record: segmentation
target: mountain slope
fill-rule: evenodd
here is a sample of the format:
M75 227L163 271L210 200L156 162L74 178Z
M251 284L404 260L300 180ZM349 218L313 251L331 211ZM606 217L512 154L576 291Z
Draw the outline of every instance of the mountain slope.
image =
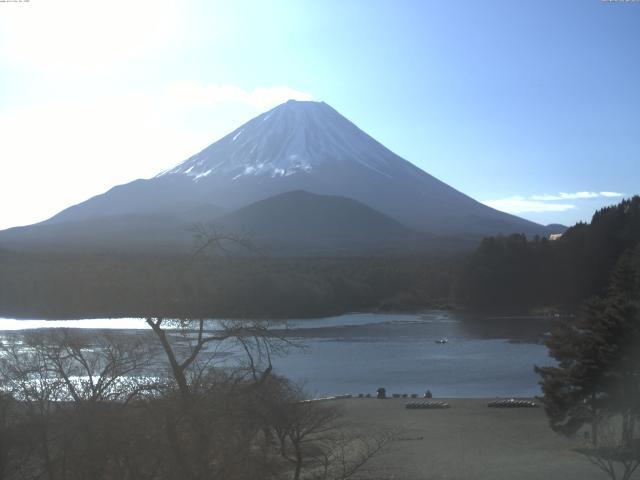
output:
M457 191L396 155L357 127L325 103L289 101L255 118L176 167L148 180L139 180L115 188L106 193L63 211L48 222L57 222L128 213L180 214L182 208L192 208L202 203L214 204L230 211L277 194L295 190L302 190L319 194L345 196L359 201L413 228L436 234L466 234L481 235L518 232L529 233L546 233L543 226L490 208Z
M0 246L14 250L31 250L52 249L56 250L148 251L173 251L177 248L183 249L193 244L193 225L177 217L148 214L123 214L56 223L49 223L9 229L0 233Z
M44 223L0 233L0 245L26 243L48 239L55 243L92 241L92 228L106 238L113 237L126 248L126 232L130 230L132 243L139 245L147 234L155 237L152 242L170 245L183 237L184 226L196 222L207 222L222 215L287 192L304 191L318 195L349 198L411 229L428 235L469 240L488 235L518 233L545 235L546 227L490 208L459 192L391 152L325 103L289 101L255 118L177 166L152 178L121 185L61 212ZM265 207L265 225L278 223L277 210ZM371 213L360 208L361 223L350 217L351 224L364 226ZM376 239L354 234L353 238L362 241ZM340 215L339 209L329 210L326 215Z

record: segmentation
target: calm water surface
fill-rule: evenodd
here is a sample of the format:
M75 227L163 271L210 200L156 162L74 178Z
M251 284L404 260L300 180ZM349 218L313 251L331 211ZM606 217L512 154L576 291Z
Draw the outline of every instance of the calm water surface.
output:
M494 317L478 314L442 311L428 311L418 314L352 314L312 320L291 320L274 324L274 328L288 328L287 335L300 340L307 348L293 351L286 356L274 359L274 370L302 384L311 395L318 395L371 393L383 385L389 393L423 393L427 389L441 397L483 397L532 396L540 393L533 365L553 365L542 342L546 333L554 328L554 320L530 317ZM101 319L58 321L0 319L0 330L5 339L12 338L11 331L30 329L68 328L125 330L132 334L148 334L146 325L142 319ZM438 344L435 340L447 338L447 344ZM218 323L211 321L208 326L214 330Z

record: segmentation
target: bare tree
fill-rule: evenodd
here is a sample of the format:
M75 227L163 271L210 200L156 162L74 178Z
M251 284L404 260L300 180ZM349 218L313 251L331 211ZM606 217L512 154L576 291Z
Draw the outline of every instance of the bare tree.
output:
M147 376L142 375L150 357L150 351L139 341L127 336L119 337L107 332L91 336L83 332L67 330L45 332L32 332L19 335L10 343L4 344L0 361L4 392L11 397L14 416L17 410L24 417L21 434L31 443L24 444L21 452L13 452L14 459L32 452L28 460L22 460L20 472L14 472L14 478L40 478L57 479L96 478L120 462L126 454L120 447L127 425L123 418L129 414L126 406L131 399L146 389Z
M271 402L273 430L278 441L278 451L281 457L290 467L291 479L343 480L349 478L362 471L363 467L374 457L380 454L389 441L395 437L395 432L386 432L362 433L345 424L341 408L332 401L314 401L304 400L303 390L282 378L270 396Z
M626 433L625 419L618 416L611 416L600 421L598 425L598 443L594 444L591 440L584 447L576 450L585 456L587 460L605 473L613 480L629 480L640 465L640 443L626 442L623 434L621 438L620 430Z
M167 320L162 318L146 318L159 341L169 364L169 371L175 386L175 391L168 390L163 397L165 407L162 416L167 443L177 475L187 478L246 478L246 469L262 465L261 470L268 469L267 453L264 449L264 432L270 431L269 416L264 411L263 399L272 373L272 356L284 352L290 342L271 331L268 322L244 321ZM229 361L233 356L240 360L235 363ZM222 366L216 362L225 360Z
M32 456L32 442L29 434L24 427L26 422L26 418L21 405L13 397L10 391L4 391L5 385L0 385L3 389L0 393L0 480L23 477L25 472L25 466L29 464Z
M330 456L329 451L333 449L335 430L335 422L341 415L336 408L322 405L314 402L298 402L287 406L287 411L284 417L284 424L279 432L280 446L281 455L293 464L294 471L293 476L294 480L299 480L304 467L312 467L318 464L320 460L327 460Z
M191 229L195 244L189 266L203 256L211 252L228 254L240 252L263 255L263 253L253 242L249 236L235 233L230 233L219 230L215 225L210 224L196 223Z
M43 351L38 348L34 348L17 336L10 341L2 344L2 353L0 361L4 386L20 404L25 416L24 429L29 432L30 448L34 453L33 462L23 468L34 478L43 477L51 479L56 479L56 464L57 452L54 446L56 422L54 418L57 408L57 401L63 397L63 384L61 380L50 376L48 359Z
M47 361L50 377L60 379L64 386L64 399L72 401L77 407L86 402L94 403L110 401L125 402L133 395L148 388L149 378L144 375L154 353L152 346L140 338L128 336L118 336L106 330L97 334L65 329L59 329L43 334L25 334L25 344L42 352Z
M173 320L161 318L146 318L146 323L150 326L160 343L170 367L170 372L184 401L190 398L193 387L197 382L189 381L202 375L205 370L211 366L213 358L210 351L207 359L203 360L200 356L207 346L213 345L214 353L220 355L226 353L235 346L241 346L241 350L246 353L251 365L251 373L255 378L259 370L261 375L267 375L272 371L271 358L271 351L283 352L284 346L293 344L282 336L275 335L269 327L268 322L254 321L221 321L215 322L215 328L207 330L205 319L191 320ZM181 353L177 346L171 342L170 337L172 332L182 335L187 344ZM267 361L267 365L261 370L255 362L256 358ZM258 357L252 354L251 348L257 353Z

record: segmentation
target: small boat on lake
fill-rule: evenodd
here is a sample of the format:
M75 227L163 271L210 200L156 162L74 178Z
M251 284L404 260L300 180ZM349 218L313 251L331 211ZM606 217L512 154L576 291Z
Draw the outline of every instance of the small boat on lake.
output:
M440 344L444 344L448 343L448 339L445 337L442 338L437 340L436 339L435 343Z

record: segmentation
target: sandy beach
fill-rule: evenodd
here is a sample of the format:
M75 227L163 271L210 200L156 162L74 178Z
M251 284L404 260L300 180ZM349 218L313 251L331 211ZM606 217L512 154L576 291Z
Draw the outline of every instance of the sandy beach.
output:
M353 427L366 431L401 429L398 439L391 443L384 454L374 459L360 477L370 479L419 480L465 479L484 480L526 480L531 479L594 480L607 477L579 454L571 450L580 443L555 434L548 426L543 408L488 408L487 403L492 399L433 399L449 403L450 409L420 410L405 409L405 404L412 399L345 399L334 401L344 408L345 418Z

